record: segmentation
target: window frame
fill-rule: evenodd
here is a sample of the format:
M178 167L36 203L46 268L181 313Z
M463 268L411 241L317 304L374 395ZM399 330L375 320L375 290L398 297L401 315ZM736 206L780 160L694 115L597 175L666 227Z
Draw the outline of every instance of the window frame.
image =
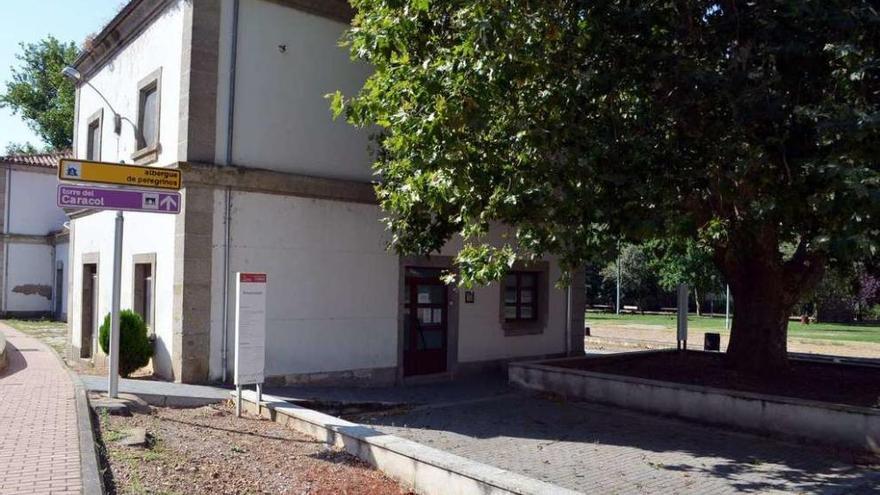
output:
M132 156L136 163L143 164L157 161L160 148L161 107L162 95L161 83L162 68L160 67L148 75L139 82L137 88L137 116L136 123L138 131L135 138L135 151ZM147 145L147 136L143 135L145 112L146 94L150 91L155 91L156 96L155 129L151 136L153 144Z
M505 298L507 286L506 277L497 283L499 324L505 337L512 337L543 334L548 324L550 287L549 288L550 272L550 262L543 260L535 261L516 261L508 273L521 272L528 272L536 274L535 286L536 306L534 318L530 319L508 320L505 315Z
M103 124L103 107L90 116L87 120L86 131L86 160L97 161L101 161ZM97 143L93 142L91 133L94 128L96 131Z
M505 275L504 284L504 297L502 301L504 318L506 322L510 323L519 322L532 322L538 320L540 311L539 300L539 288L540 272L523 270L512 270ZM512 304L507 302L507 291L512 288L516 294L515 300ZM530 292L532 295L530 302L522 302L522 292ZM521 310L525 307L531 308L531 317L522 317ZM515 307L515 316L512 318L507 316L506 311L508 307ZM528 277L532 279L531 286L524 285L523 280ZM515 281L512 287L508 284L508 277L514 277Z
M137 299L138 292L138 277L137 275L138 265L149 265L151 281L149 297L150 303L149 314L141 314L147 326L148 335L154 335L156 332L156 291L156 253L141 253L132 256L132 267L131 278L132 282L131 301L131 310L139 313L137 310L139 303Z

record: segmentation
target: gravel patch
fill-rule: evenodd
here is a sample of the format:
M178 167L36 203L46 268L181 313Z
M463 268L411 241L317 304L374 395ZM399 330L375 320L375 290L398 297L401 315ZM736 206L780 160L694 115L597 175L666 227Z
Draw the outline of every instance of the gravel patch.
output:
M104 446L105 478L109 493L130 494L403 494L409 493L394 481L347 453L328 448L323 444L271 421L249 415L237 419L230 403L192 409L152 408L128 417L101 415L100 420L100 436ZM146 428L147 442L146 447L128 447L121 444L127 432L136 428Z

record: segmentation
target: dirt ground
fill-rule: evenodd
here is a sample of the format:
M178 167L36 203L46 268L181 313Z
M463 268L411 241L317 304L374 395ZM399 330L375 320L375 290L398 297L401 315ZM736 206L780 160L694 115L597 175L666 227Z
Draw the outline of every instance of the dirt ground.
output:
M655 349L660 348L675 347L675 333L660 325L633 324L629 325L605 325L588 322L591 330L591 336L586 338L586 349L613 350ZM812 339L789 338L788 348L790 352L821 354L851 357L880 358L880 344L865 342L831 342ZM691 339L688 344L689 349L703 349L703 331L690 330ZM721 335L721 350L727 349L728 335Z
M253 416L236 418L230 404L190 409L180 409L147 407L129 417L101 415L101 435L111 472L104 480L110 488L109 493L130 494L402 494L409 493L395 482L347 453L329 449L325 445L276 423ZM146 428L148 441L146 447L121 446L127 430L137 427Z

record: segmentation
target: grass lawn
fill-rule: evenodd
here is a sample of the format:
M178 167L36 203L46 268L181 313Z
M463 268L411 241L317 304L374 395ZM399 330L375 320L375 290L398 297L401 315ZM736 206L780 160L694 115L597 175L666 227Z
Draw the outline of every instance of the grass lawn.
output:
M7 319L1 321L4 323L23 333L39 339L50 346L63 357L65 355L67 332L67 324L64 322L59 322L48 320L29 320Z
M880 324L845 324L817 323L806 325L799 322L789 322L789 337L816 339L828 341L848 341L880 343ZM614 326L639 325L656 325L665 327L671 332L676 328L676 317L672 315L653 315L598 313L589 312L586 317L588 325ZM702 331L716 331L723 334L728 333L724 328L725 320L723 316L697 316L693 314L688 316L689 328Z

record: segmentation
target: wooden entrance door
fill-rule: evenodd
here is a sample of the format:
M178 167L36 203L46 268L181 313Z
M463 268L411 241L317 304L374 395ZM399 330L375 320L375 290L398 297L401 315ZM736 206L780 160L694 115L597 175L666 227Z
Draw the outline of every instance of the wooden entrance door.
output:
M448 324L448 308L447 287L440 278L442 273L441 269L411 267L406 269L405 281L404 328L404 376L410 376L445 372L447 368Z

